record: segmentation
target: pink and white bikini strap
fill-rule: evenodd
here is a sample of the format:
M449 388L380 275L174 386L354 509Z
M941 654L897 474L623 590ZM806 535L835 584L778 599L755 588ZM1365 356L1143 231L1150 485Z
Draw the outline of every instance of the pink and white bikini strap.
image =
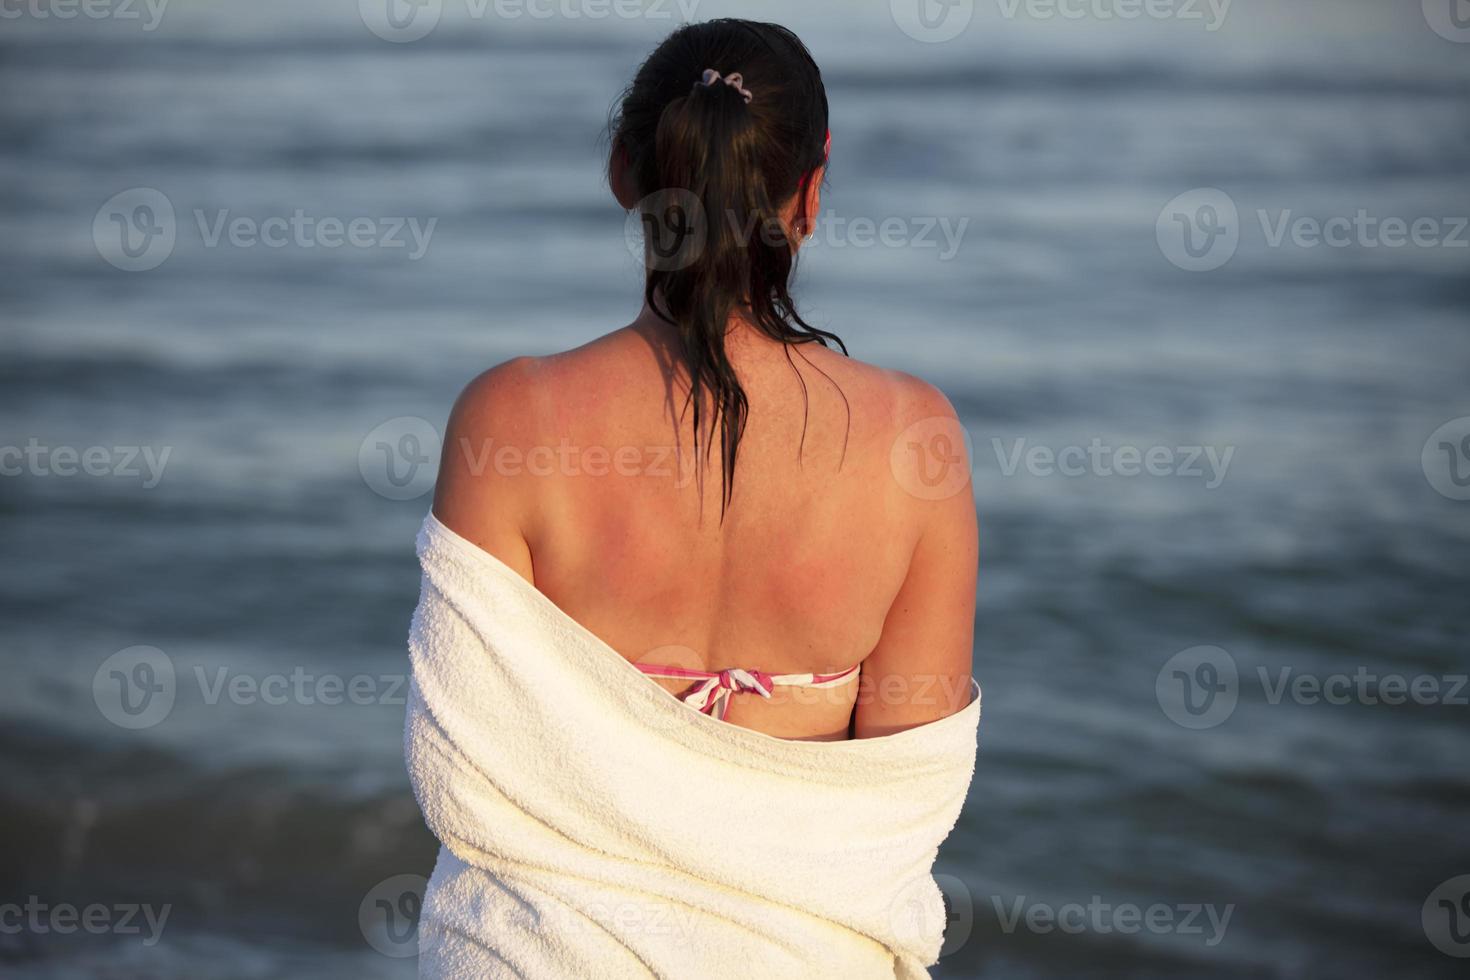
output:
M727 713L731 695L750 691L769 699L775 686L793 686L813 688L838 687L860 671L861 663L838 673L826 674L809 673L774 675L762 671L733 668L712 672L668 666L634 663L635 667L650 677L701 681L680 699L697 710L723 720Z

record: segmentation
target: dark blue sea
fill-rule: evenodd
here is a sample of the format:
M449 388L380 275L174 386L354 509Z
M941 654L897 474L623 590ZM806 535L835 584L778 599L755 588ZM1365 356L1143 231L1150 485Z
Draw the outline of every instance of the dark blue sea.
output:
M978 768L966 809L936 865L951 907L942 978L1430 978L1463 976L1469 941L1470 773L1470 11L1461 0L1180 0L683 2L701 19L730 14L782 21L800 32L825 70L834 117L828 211L802 261L798 296L809 319L840 334L855 356L922 375L950 395L971 437L981 548L974 668L985 693ZM467 0L270 2L5 0L0 15L0 976L51 978L409 978L415 970L394 924L413 919L411 877L429 874L435 850L410 794L400 755L405 639L418 588L413 535L426 511L435 435L462 383L499 360L577 346L636 315L642 272L602 177L608 110L640 59L684 16L677 1Z

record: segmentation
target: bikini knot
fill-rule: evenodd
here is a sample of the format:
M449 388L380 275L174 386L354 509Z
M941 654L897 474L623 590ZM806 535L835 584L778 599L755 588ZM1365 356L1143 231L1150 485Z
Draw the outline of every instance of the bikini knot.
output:
M749 671L739 668L729 668L719 672L719 685L722 689L734 692L748 691L758 693L765 698L770 698L772 685L770 675L761 671Z

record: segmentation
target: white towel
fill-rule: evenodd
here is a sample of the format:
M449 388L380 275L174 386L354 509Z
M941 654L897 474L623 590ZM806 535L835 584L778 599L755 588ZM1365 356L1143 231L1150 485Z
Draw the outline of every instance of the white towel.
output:
M404 740L409 771L424 818L443 845L425 897L420 923L420 977L759 979L926 977L942 946L945 910L932 870L938 846L955 825L973 773L980 706L977 684L968 707L939 721L880 738L834 742L787 741L713 719L670 695L507 566L429 516L418 538L423 584L409 642L413 673Z

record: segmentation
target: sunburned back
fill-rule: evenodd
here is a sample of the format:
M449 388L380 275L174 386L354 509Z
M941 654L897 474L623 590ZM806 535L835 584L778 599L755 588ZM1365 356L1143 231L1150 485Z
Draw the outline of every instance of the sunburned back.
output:
M868 660L883 645L885 630L926 533L950 536L946 552L958 547L959 582L946 587L950 605L970 606L944 614L968 624L974 587L974 550L965 545L963 526L938 512L969 511L973 540L973 510L966 484L959 508L917 492L903 467L913 464L907 446L893 447L907 427L926 418L948 418L948 404L922 381L862 364L814 344L790 349L747 333L732 336L728 351L750 403L730 505L722 520L718 441L706 466L696 466L692 413L684 410L687 391L659 329L634 326L562 355L510 362L471 385L455 411L435 509L441 519L516 569L566 613L631 661L709 671L737 667L775 674L836 673ZM859 694L879 696L856 681L825 688L775 687L769 699L750 694L731 698L727 721L786 738L847 738ZM955 703L887 714L894 729L905 719L929 720L963 707L968 684ZM660 679L672 693L688 691L689 680ZM960 667L942 668L953 689Z

